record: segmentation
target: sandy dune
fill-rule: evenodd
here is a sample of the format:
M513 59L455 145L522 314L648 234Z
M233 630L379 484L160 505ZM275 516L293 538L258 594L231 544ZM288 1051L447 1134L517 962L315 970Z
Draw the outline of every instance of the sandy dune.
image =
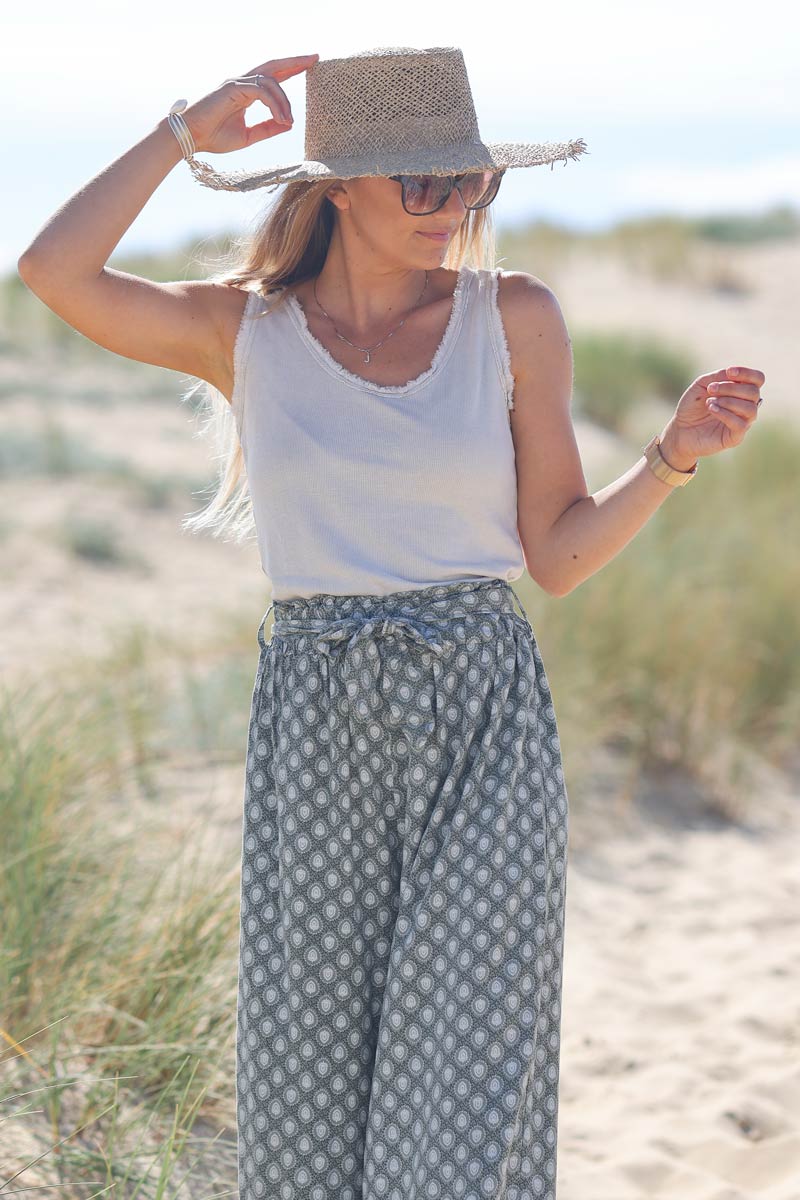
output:
M800 1200L800 823L796 789L766 771L763 780L763 816L744 827L688 812L679 782L655 781L627 812L606 798L592 797L571 822L563 1007L559 1173L559 1200L631 1200L654 1196L671 1200Z

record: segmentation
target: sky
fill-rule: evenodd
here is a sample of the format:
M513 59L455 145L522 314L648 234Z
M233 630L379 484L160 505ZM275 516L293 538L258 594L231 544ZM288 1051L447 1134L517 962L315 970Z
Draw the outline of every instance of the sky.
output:
M4 19L0 63L3 174L0 270L14 271L21 252L62 204L151 130L180 96L193 103L231 76L250 72L269 59L315 52L325 59L381 46L458 46L464 55L481 135L485 141L563 141L583 137L590 152L573 162L508 170L492 209L497 230L544 218L584 230L600 230L623 218L669 213L687 216L731 212L756 214L781 203L800 207L800 87L796 56L800 38L800 6L772 0L753 5L731 0L675 0L668 6L621 0L582 0L546 6L501 2L486 6L484 22L476 25L474 5L451 3L379 6L372 0L348 0L346 7L317 1L281 6L245 0L234 9L204 0L158 4L151 0L73 0L69 6L39 0L31 19ZM170 172L122 238L113 254L166 249L181 241L195 242L247 227L276 192L221 193L199 185L182 161ZM301 73L282 84L296 117L291 131L232 154L204 156L219 170L260 169L304 159L305 76ZM270 110L256 101L246 116L248 125L267 118Z

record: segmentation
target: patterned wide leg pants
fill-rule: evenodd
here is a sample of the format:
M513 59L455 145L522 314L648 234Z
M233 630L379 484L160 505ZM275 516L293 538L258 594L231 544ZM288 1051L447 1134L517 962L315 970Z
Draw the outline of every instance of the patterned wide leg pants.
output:
M555 1200L561 997L569 809L554 709L542 660L528 617L514 612L512 586L499 578L437 585L385 595L319 595L273 602L258 629L260 652L250 719L244 806L236 1057L239 1200ZM272 640L264 641L265 622L275 608Z

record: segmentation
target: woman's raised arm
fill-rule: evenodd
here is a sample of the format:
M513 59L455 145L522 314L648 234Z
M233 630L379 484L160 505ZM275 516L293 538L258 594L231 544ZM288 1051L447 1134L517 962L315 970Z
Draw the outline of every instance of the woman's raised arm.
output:
M108 258L161 182L182 157L182 150L165 116L153 130L75 193L50 218L18 260L18 273L30 290L67 323L99 345L121 355L210 380L215 385L226 376L222 330L230 289L205 281L155 282L106 267ZM230 80L182 112L198 151L226 153L287 131L292 126L291 106L278 81L307 70L319 57L314 54L266 61L247 75L264 77L260 85ZM245 110L257 100L270 108L273 118L248 128L244 120Z

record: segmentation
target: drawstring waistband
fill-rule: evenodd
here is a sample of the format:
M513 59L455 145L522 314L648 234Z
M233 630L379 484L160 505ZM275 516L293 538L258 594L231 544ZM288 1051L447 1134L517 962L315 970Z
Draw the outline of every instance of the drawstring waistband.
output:
M320 650L328 654L332 646L347 639L349 647L363 637L396 633L406 633L419 644L439 655L446 649L452 649L452 639L440 636L434 627L438 624L459 621L466 616L481 616L496 617L509 615L508 611L500 608L484 609L465 609L460 607L456 612L437 614L426 612L424 618L400 612L355 613L339 618L300 618L276 617L273 623L273 635L280 636L293 634L316 633L315 643ZM532 638L533 631L530 620L517 594L509 584L502 583L517 605ZM258 629L258 639L262 648L267 648L264 633L268 617L275 607L273 600L264 615Z
M418 723L405 731L422 749L425 740L436 729L436 719L443 702L440 692L443 654L456 650L457 641L447 633L446 626L462 621L467 616L519 618L512 608L504 607L503 591L508 591L517 602L531 638L533 631L524 608L510 585L501 581L502 587L496 608L467 608L458 598L458 591L454 591L452 612L431 613L431 604L419 603L424 615L406 611L351 612L344 616L312 618L277 616L273 623L273 637L312 634L315 647L329 659L338 649L342 655L341 677L350 702L348 711L363 722L376 713L381 703L380 690L383 665L380 653L370 646L372 639L393 635L406 636L413 643L432 654L432 684L427 719L418 718ZM264 636L266 621L275 606L274 601L269 607L259 627L257 639L264 650L267 645ZM347 597L342 599L349 607L360 598L373 601L374 597ZM441 599L441 588L436 594Z
M441 638L431 624L413 617L400 615L374 616L353 615L329 622L323 619L306 621L287 619L279 619L274 622L273 633L277 636L292 633L318 633L314 643L323 652L329 654L335 645L347 639L347 647L351 648L360 640L374 636L385 636L392 633L407 634L419 644L440 656L445 649L454 649L454 642L449 638ZM451 618L433 618L434 620L455 619Z

